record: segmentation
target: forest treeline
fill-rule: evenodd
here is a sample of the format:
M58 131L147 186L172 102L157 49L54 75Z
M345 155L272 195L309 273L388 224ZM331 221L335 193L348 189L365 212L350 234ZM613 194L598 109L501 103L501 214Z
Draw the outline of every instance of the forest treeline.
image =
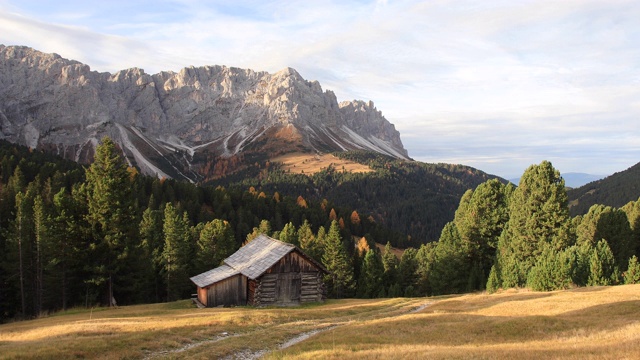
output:
M546 160L540 164L530 166L523 175L517 188L491 180L466 193L461 200L453 221L445 226L438 242L421 247L418 252L420 259L420 282L427 293L436 294L458 293L485 289L491 293L500 288L525 287L542 291L562 289L578 286L613 285L623 283L639 283L640 275L637 259L640 248L640 200L629 202L620 208L594 204L585 215L570 217L564 179Z
M392 231L368 216L325 200L306 199L301 195L289 196L259 191L252 187L243 188L201 187L189 183L143 176L134 168L127 167L114 143L107 138L97 149L94 163L87 167L38 151L0 141L0 322L15 318L28 318L52 311L78 306L90 306L109 303L112 298L119 304L149 303L188 297L194 289L188 278L216 266L258 231L307 247L322 241L334 222L339 230L341 246L346 250L347 263L352 273L354 247L350 242L353 235L365 235L371 240L398 242L407 235ZM298 240L298 234L311 233L316 241ZM310 250L321 262L324 250ZM287 238L293 229L297 239Z
M302 195L306 198L318 201L326 198L337 206L353 209L372 215L375 221L397 232L408 236L389 239L394 247L417 247L421 244L437 240L444 225L452 219L459 200L466 190L474 188L483 182L496 177L467 166L450 164L432 164L401 160L370 151L361 150L333 153L337 157L367 165L374 171L366 173L350 173L339 167L331 166L313 174L293 174L284 170L277 164L270 164L264 158L243 171L209 182L210 185L245 189L252 186L268 193L278 192L283 195L294 196Z
M640 199L618 208L594 204L585 216L570 216L564 180L548 161L527 168L518 187L491 178L467 190L458 202L453 219L442 226L439 240L406 248L400 259L392 252L391 243L406 241L406 235L386 229L375 216L313 196L307 184L300 187L296 196L267 191L269 182L261 182L262 186L200 187L187 183L143 176L125 163L114 143L106 137L97 149L94 162L88 168L39 152L1 142L0 146L0 226L0 320L36 317L49 312L79 306L107 305L115 299L119 305L166 301L189 297L195 288L188 278L212 268L258 234L265 234L298 246L331 271L325 279L330 296L363 298L434 295L525 286L537 290L640 282L640 269L637 258L640 247ZM363 153L349 154L383 169L391 167L386 160ZM350 175L335 169L326 169L320 176L348 180ZM389 209L395 209L394 197L384 194ZM265 171L261 176L284 176ZM366 186L356 196L366 197ZM382 252L375 243L387 243Z

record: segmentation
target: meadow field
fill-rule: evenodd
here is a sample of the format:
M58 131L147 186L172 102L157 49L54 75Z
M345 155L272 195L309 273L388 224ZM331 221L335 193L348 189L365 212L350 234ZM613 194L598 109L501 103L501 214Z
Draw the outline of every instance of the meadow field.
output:
M92 358L101 359L260 359L393 359L416 358L443 359L543 359L556 358L579 359L635 359L640 357L640 285L593 287L551 292L533 292L525 290L509 290L490 295L481 293L446 297L380 299L365 300L357 299L330 300L325 303L285 308L252 308L248 307L197 309L189 301L115 308L76 309L33 320L0 325L0 359Z

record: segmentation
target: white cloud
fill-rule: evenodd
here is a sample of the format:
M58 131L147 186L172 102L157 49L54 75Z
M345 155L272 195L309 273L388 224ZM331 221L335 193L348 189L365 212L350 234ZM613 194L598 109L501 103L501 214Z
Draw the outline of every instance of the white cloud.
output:
M85 62L101 72L137 66L151 73L194 65L220 64L273 72L288 66L296 68L306 79L319 80L323 88L335 90L339 100L355 99L371 100L400 131L411 156L420 160L462 162L498 174L518 174L529 165L547 158L563 165L562 171L609 173L621 170L640 160L640 152L637 146L640 88L640 4L635 1L495 1L487 2L453 1L422 2L400 1L309 2L305 1L245 1L229 2L185 0L174 1L102 2L95 6L78 1L61 3L41 11L35 2L0 1L0 43L25 45Z

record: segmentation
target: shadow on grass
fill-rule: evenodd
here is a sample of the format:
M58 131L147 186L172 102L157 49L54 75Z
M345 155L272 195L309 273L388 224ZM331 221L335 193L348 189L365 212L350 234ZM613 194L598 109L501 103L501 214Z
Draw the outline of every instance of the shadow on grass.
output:
M563 337L569 337L579 333L590 334L597 332L610 332L640 321L640 300L622 301L588 307L554 316L535 315L509 316L491 316L450 312L438 313L422 312L411 318L390 319L382 323L360 324L356 326L346 326L336 330L336 339L351 339L375 344L404 345L408 344L445 346L474 345L490 345L536 341L553 341Z

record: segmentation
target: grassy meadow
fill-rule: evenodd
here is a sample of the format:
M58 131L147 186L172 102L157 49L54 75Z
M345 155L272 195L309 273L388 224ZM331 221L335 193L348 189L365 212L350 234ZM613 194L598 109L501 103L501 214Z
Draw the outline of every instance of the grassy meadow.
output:
M217 358L316 359L371 358L376 359L429 358L543 359L554 358L585 359L632 359L640 357L640 284L611 287L595 287L543 293L523 290L509 290L490 295L482 294L426 298L409 298L361 300L357 299L337 300L291 308L231 308L197 309L187 301L106 309L76 309L35 320L0 325L0 358L46 358L153 359L176 358L205 359ZM285 348L281 345L287 341L312 332L311 337Z
M369 166L352 161L341 159L331 154L318 155L306 153L291 153L271 159L272 162L282 163L283 171L298 174L313 174L331 166L337 170L342 171L358 173L364 173L373 171Z

